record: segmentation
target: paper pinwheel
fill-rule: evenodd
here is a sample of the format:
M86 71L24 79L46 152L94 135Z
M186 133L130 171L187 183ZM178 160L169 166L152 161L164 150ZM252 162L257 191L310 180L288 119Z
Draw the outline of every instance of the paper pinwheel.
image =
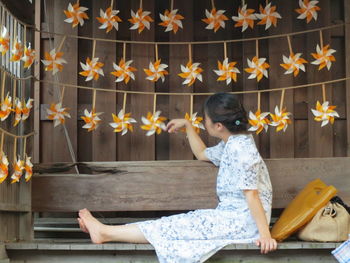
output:
M7 94L4 100L1 104L0 115L1 121L3 121L7 119L7 118L10 114L12 110L12 100L11 96L8 95L10 94Z
M9 163L7 158L5 154L3 153L5 152L1 152L0 161L0 185L8 176L8 167Z
M62 103L56 103L58 104L52 103L49 109L47 109L48 119L54 121L54 127L55 127L61 124L64 124L65 120L66 117L71 118L70 114L67 112L68 108L62 108Z
M141 7L140 10L139 8L135 14L133 10L131 10L131 18L127 20L134 25L131 25L133 26L129 28L132 30L134 30L138 29L138 33L141 33L146 27L149 31L150 27L150 22L153 22L153 19L148 15L152 12L147 11L143 11Z
M25 173L25 181L28 182L31 178L33 174L33 168L32 170L33 164L31 162L31 157L27 156L26 155L26 159L24 167Z
M207 18L201 20L207 24L206 29L211 30L213 29L215 33L216 32L218 31L220 27L225 28L225 21L229 20L228 19L225 15L224 16L225 10L217 10L214 8L209 12L207 9L205 12Z
M132 118L131 117L131 113L126 113L125 115L123 110L120 110L119 114L118 112L118 116L114 114L112 114L113 120L113 122L108 124L112 127L114 128L114 132L122 132L121 136L122 135L125 135L128 131L129 129L132 133L133 131L133 124L131 123L136 123L136 120Z
M102 112L95 113L95 109L92 109L90 113L86 108L84 111L84 114L85 116L80 117L85 121L85 125L81 128L88 129L88 132L92 131L96 129L98 129L97 128L101 122L101 120L98 116L102 114Z
M317 15L318 17L317 11L321 10L320 9L317 5L317 3L320 1L316 1L312 0L313 1L305 0L299 0L299 4L300 8L299 9L295 9L296 12L300 14L297 18L300 19L307 19L307 23L308 23L314 18L315 22L317 19Z
M148 77L145 79L147 79L154 82L156 82L160 77L163 83L165 79L165 75L168 75L168 71L164 70L169 66L165 64L161 64L161 60L159 59L154 63L150 62L149 67L149 69L144 69L144 70Z
M45 66L45 71L52 71L52 75L55 75L58 71L62 71L63 67L62 63L68 63L61 57L63 56L63 52L57 52L57 54L55 49L53 49L49 52L51 53L45 52L45 60L42 60L42 62L46 67Z
M20 61L22 57L24 52L23 48L23 44L19 41L16 39L12 49L11 52L13 54L10 60L11 61L13 62Z
M270 121L267 117L270 113L269 112L265 112L261 113L261 110L257 110L255 114L254 113L250 111L249 114L249 119L248 121L251 126L248 130L249 131L255 131L257 135L258 134L264 129L266 133L267 132Z
M279 64L286 70L284 74L289 74L293 73L294 77L295 77L299 74L299 70L301 70L305 72L305 67L303 64L307 63L307 61L305 59L301 58L302 53L296 53L295 56L292 52L288 58L287 57L283 55L283 60L284 64Z
M218 70L214 70L215 73L219 76L217 80L218 81L225 81L226 79L226 83L227 85L231 83L231 80L235 81L236 83L237 79L237 73L241 73L240 72L235 66L237 62L228 62L228 58L226 58L222 64L219 60L218 63Z
M156 133L159 134L160 134L162 130L166 130L166 126L164 122L167 119L164 117L160 116L161 112L162 111L156 111L154 115L150 112L148 112L147 117L148 118L146 118L142 116L142 121L144 125L141 126L141 129L149 131L146 134L146 136L150 136Z
M332 124L334 123L334 119L335 117L339 117L339 114L335 111L333 110L337 107L335 106L330 106L328 101L326 101L321 105L319 101L317 101L316 108L317 109L311 109L311 110L315 117L314 120L322 122L321 127L325 126L326 125L330 122Z
M187 112L185 115L185 119L190 121L196 132L196 133L200 133L200 129L201 129L205 130L205 128L203 124L202 125L203 118L201 117L197 117L197 112L193 113L191 117ZM183 131L186 131L186 129L185 127Z
M14 159L13 169L13 173L11 177L12 180L11 183L18 183L22 175L24 168L24 161L20 160L20 158L18 155L18 159L17 157L15 161Z
M286 108L284 108L281 112L278 107L277 105L275 108L275 114L271 114L270 112L271 119L272 117L272 121L270 124L271 126L275 126L276 127L276 131L278 132L281 130L283 130L285 132L288 126L288 124L291 124L291 121L288 116L292 114L290 112L286 112Z
M256 24L261 25L265 25L265 30L266 30L271 27L271 25L277 26L277 20L278 18L281 19L280 13L276 12L276 6L271 6L271 3L269 3L264 9L261 4L259 8L260 14L258 13L255 14L256 17L261 20Z
M1 34L0 39L0 51L2 54L3 55L9 50L10 40L8 32L6 28L6 26L5 28L3 25Z
M189 60L186 66L181 65L181 69L182 73L178 74L181 77L185 79L182 84L186 84L189 86L191 86L195 81L197 79L202 82L202 77L201 72L203 72L203 69L199 67L200 63L193 63L190 61Z
M178 14L177 15L178 9L175 9L170 11L168 10L165 11L164 15L160 14L160 18L162 21L162 22L158 24L166 28L165 31L165 32L172 31L175 33L177 32L179 28L183 28L183 26L181 20L185 18L182 15Z
M245 68L245 71L251 74L250 75L248 78L248 79L252 79L256 78L258 82L263 78L261 77L265 76L267 79L268 77L268 72L266 69L270 67L268 63L266 62L266 58L259 58L256 56L250 61L248 58L247 61L249 68Z
M63 20L68 23L72 23L72 27L75 28L79 23L82 27L84 23L84 19L88 19L89 18L87 14L84 12L88 10L88 8L79 6L79 0L77 3L73 5L70 2L67 10L64 10L64 12L67 18L67 19Z
M242 32L244 32L248 27L248 26L252 28L253 30L254 24L254 20L258 19L257 18L254 13L255 10L253 9L247 9L247 5L246 4L242 6L244 7L238 9L238 16L232 16L232 19L237 22L234 26L237 27L242 27Z
M335 57L332 54L336 52L337 51L333 49L329 49L330 45L326 45L321 49L318 44L316 48L317 53L311 53L311 54L316 60L310 63L318 66L319 64L319 68L318 69L320 70L325 67L329 70L332 64L332 61L335 61Z
M99 58L93 58L91 61L89 57L86 60L86 64L85 64L81 62L80 63L81 66L84 71L78 73L81 75L85 77L86 77L85 81L89 81L93 79L95 80L99 80L99 75L105 76L104 75L102 68L104 65L104 63L100 62L98 62Z
M23 62L24 60L24 68L30 68L34 61L35 57L35 50L31 49L31 47L30 43L27 45L29 46L24 48L24 53L21 59Z
M108 7L105 13L101 8L100 11L100 17L97 17L97 19L102 25L98 28L103 29L107 29L106 32L106 33L110 32L113 28L114 27L118 32L118 22L122 22L122 21L119 16L116 15L121 11L117 10L112 10L112 8L110 7Z
M135 80L135 76L133 72L138 70L135 68L130 66L130 64L134 61L130 60L126 62L122 59L121 59L119 63L119 65L117 65L114 63L113 62L113 66L116 71L111 72L111 74L117 77L117 78L115 82L119 82L123 81L127 84L131 77L134 81Z

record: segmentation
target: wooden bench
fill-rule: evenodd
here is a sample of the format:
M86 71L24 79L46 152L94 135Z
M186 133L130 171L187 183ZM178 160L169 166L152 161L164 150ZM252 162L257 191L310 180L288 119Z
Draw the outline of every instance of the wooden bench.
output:
M99 262L157 262L152 245L138 244L112 243L97 245L90 242L87 235L79 230L76 220L78 210L85 207L95 212L96 217L103 216L102 221L113 224L120 224L128 222L134 222L201 208L214 208L217 204L215 189L217 170L212 164L199 161L148 161L146 162L118 162L78 163L79 170L85 173L77 175L69 172L73 164L43 164L34 166L37 174L33 177L32 198L32 209L35 213L34 222L35 239L31 241L5 243L4 248L9 258L21 262L29 259L35 262L47 262L49 255L64 262ZM318 158L314 159L270 159L266 161L269 170L274 192L273 203L273 222L283 209L310 180L320 178L328 184L332 184L339 190L338 194L346 203L350 203L350 180L348 175L350 166L350 158ZM285 261L302 262L336 262L330 253L340 243L301 242L293 238L279 244L278 251L262 256L255 244L241 244L229 245L212 257L209 262L240 262L244 260L258 262L281 262Z

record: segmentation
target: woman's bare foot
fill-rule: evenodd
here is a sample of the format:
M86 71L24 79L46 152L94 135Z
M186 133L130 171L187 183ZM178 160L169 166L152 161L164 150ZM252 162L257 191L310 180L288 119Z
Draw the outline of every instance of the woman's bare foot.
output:
M91 214L87 209L83 209L79 211L79 216L80 220L79 223L83 231L86 230L90 235L92 242L96 244L100 244L106 242L105 233L104 228L105 230L105 226L94 217Z

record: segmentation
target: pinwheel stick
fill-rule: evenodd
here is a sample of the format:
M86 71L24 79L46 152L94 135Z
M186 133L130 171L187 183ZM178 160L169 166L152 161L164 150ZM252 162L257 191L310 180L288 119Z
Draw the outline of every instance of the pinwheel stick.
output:
M256 57L259 58L259 43L257 38L256 41Z
M141 0L140 1L140 9L142 9L143 5L143 1Z
M193 111L193 95L190 95L190 119L192 117Z
M110 4L111 8L112 9L113 9L114 1L115 0L111 0L111 6Z
M153 116L155 114L156 110L156 104L157 98L157 94L154 94L153 108Z
M268 0L266 0L266 5L268 5Z
M95 109L96 103L96 89L94 89L93 92L93 96L92 107L92 111L96 110Z
M61 48L62 48L64 43L66 39L66 35L64 35L57 49L57 53L60 52Z
M2 81L1 92L1 101L5 100L4 99L5 85L6 75L6 71L3 71Z
M287 39L289 48L290 54L294 54L293 53L291 42L290 36L288 34Z
M322 30L319 31L320 35L320 43L321 47L320 47L322 50L323 46L323 37Z
M96 40L94 40L93 43L92 56L92 60L95 56L96 46Z
M27 28L25 24L24 26L24 30L23 31L24 37L23 44L26 45L26 38L27 32L26 34Z
M212 9L215 9L215 5L214 0L211 0Z
M282 111L283 104L284 100L285 93L285 89L282 89L281 99L280 104L280 111Z
M14 144L13 153L13 157L14 163L16 159L17 147L17 137L14 137Z
M2 7L2 11L1 26L1 32L3 30L3 26L5 26L5 17L6 13L5 15L5 9L3 5Z
M62 104L64 96L66 87L64 86L63 85L61 92L60 101Z
M327 101L326 100L326 91L325 84L322 84L322 88L323 102Z
M127 94L125 91L123 101L123 111L125 115L126 109L126 104L127 98Z
M171 0L171 12L174 8L174 0Z
M156 62L158 59L158 46L159 45L155 44L155 52Z
M126 42L124 42L123 45L123 59L125 63L126 60Z
M27 137L23 138L23 145L24 143L23 150L23 159L25 159L26 153L27 138L25 138Z
M3 152L4 138L4 132L2 132L1 135L0 152L2 155Z
M190 43L188 46L189 57L189 61L192 62L192 48Z
M228 58L227 57L227 44L228 43L224 42L224 59Z
M14 79L13 82L14 80L13 87L13 100L15 100L16 96L17 84L17 80Z
M258 99L258 105L257 109L259 112L261 105L261 93L259 92L257 93Z

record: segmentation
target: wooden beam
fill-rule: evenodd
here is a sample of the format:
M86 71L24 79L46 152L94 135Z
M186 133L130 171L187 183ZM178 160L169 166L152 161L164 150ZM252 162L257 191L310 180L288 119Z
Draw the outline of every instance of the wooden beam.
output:
M350 76L350 24L349 26L350 18L350 2L348 1L344 1L344 8L345 28L345 45L344 45L346 57L345 55L345 74L346 76ZM346 107L347 125L346 123L347 129L347 156L350 156L350 80L346 80L346 101L347 102Z
M31 210L31 206L27 204L20 204L4 203L0 203L0 211L13 212L17 212L21 213L24 212L24 213L32 211Z

